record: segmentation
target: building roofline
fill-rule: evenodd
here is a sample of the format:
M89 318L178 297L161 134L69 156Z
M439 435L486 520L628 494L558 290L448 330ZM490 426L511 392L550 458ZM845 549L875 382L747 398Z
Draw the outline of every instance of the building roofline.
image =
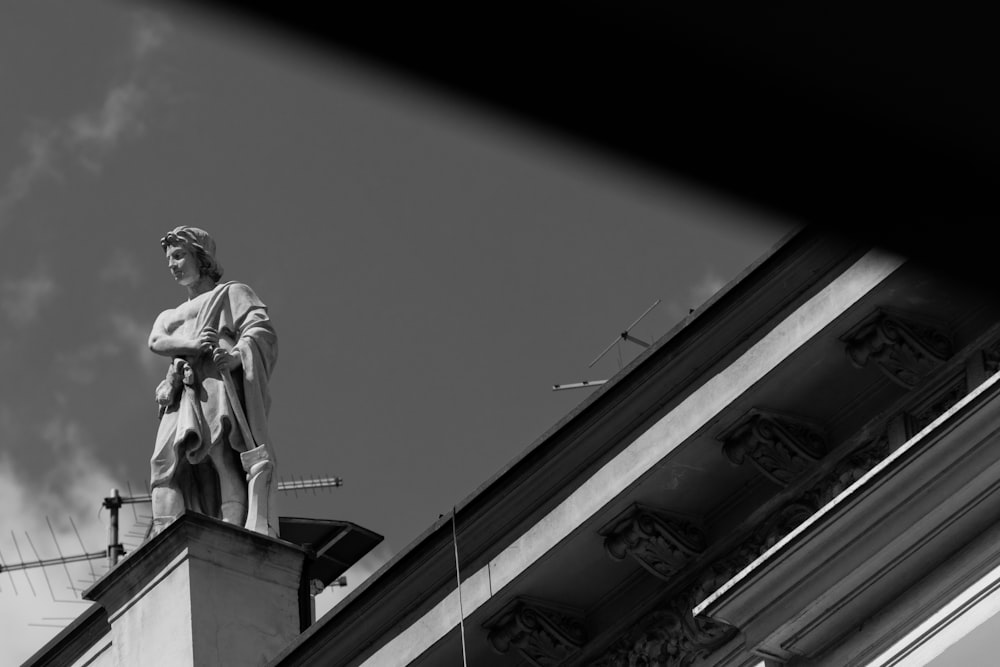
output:
M111 631L107 613L102 606L93 604L24 662L21 667L42 667L48 665L61 665L72 664L95 644L98 639Z
M725 338L735 331L741 344L758 333L763 324L819 289L846 264L860 256L864 248L807 228L789 234L559 421L455 507L457 540L463 553L463 570L479 567L509 535L530 524L591 470L614 452L616 447L679 396L689 393L731 349L733 341ZM391 638L394 628L419 615L420 610L439 600L455 580L451 513L439 519L286 648L271 664L304 662L334 636L344 651L352 629L367 637ZM705 357L693 375L684 369L676 370L681 377L669 377L675 366L699 356ZM359 639L354 657L373 649L372 640ZM796 280L786 280L797 268Z

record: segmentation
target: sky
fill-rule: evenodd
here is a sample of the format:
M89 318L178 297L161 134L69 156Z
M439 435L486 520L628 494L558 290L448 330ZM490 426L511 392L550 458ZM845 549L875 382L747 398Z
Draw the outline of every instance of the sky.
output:
M313 475L341 475L345 486L321 493L280 497L279 515L349 520L385 536L384 543L348 574L348 587L331 589L316 603L323 612L547 431L587 395L588 390L552 391L553 384L610 378L640 350L629 343L587 367L627 324L661 300L632 333L645 341L658 338L794 228L795 223L694 185L669 180L342 54L313 51L258 28L181 11L168 4L85 0L8 0L0 30L0 374L9 379L0 392L0 555L6 563L105 549L107 514L98 510L110 488L144 493L157 423L153 392L166 366L146 345L154 317L187 297L169 276L158 239L180 223L201 227L213 234L226 278L248 283L267 305L279 337L279 359L271 380L270 431L282 479ZM0 664L17 664L88 606L71 587L84 588L106 567L98 562L0 576ZM142 525L148 505L123 510L123 533ZM127 536L127 551L141 541Z

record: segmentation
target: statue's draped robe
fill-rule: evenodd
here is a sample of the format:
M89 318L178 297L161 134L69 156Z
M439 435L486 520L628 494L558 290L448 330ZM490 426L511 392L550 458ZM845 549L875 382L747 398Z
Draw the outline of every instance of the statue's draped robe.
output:
M221 502L218 477L208 457L212 447L229 447L239 453L255 446L245 442L229 401L222 378L209 354L183 358L193 372L182 388L178 398L166 409L161 418L151 463L151 487L171 486L180 490L186 508L221 519ZM270 442L267 425L270 402L268 380L277 358L277 338L268 316L266 307L248 286L234 281L221 284L197 299L204 299L196 316L182 323L173 333L196 340L204 327L211 326L221 333L219 347L239 352L243 367L231 371L256 445ZM273 450L269 447L271 460L276 463Z

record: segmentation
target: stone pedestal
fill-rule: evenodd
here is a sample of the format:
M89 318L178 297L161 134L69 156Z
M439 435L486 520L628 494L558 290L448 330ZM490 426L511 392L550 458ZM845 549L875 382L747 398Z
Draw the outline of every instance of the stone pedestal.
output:
M187 665L263 665L299 636L301 624L301 583L308 552L300 547L189 511L138 550L127 557L83 595L105 607L111 627L112 665L180 666Z

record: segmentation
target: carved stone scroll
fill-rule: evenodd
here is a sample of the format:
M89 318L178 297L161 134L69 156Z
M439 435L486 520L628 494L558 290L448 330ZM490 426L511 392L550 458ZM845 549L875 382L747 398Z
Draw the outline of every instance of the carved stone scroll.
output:
M780 485L787 486L822 457L826 449L825 438L820 428L803 420L754 409L745 418L722 434L719 439L724 442L723 451L732 463L739 465L749 459L756 467L770 479Z
M994 374L1000 370L1000 343L996 343L983 351L983 366L988 375Z
M642 619L637 625L639 630L620 639L599 659L592 663L593 667L634 667L640 665L647 667L686 667L729 641L738 632L735 628L713 620L693 617L690 611L694 604L683 595L672 600L666 607L655 610Z
M885 432L862 443L840 461L814 487L777 509L732 550L700 570L689 588L673 598L664 606L638 620L630 631L621 636L593 663L591 667L686 667L708 656L735 636L739 630L715 620L692 616L690 611L845 489L860 478L890 453L889 436Z
M645 569L658 578L668 581L696 555L704 550L706 545L704 534L693 524L641 505L635 505L601 531L606 551L612 559L620 561L630 556Z
M701 570L691 588L670 600L668 605L639 620L633 631L620 637L592 667L633 667L640 664L649 667L685 667L708 655L734 637L738 630L713 619L691 616L690 611L750 563L764 553L820 508L889 454L888 437L884 434L863 443L842 460L816 486L780 508L759 525L746 539L726 555Z
M532 665L539 667L557 667L579 652L586 641L587 633L582 624L582 613L565 607L526 598L517 598L483 626L488 630L488 640L497 652L506 655L513 647Z
M912 437L953 406L967 394L965 377L962 376L935 395L932 399L917 407L906 412L906 437Z
M850 332L842 339L846 344L846 352L854 366L864 368L870 360L890 379L908 389L915 387L923 378L952 355L952 343L948 335L936 328L897 314L879 310L875 315Z
M889 434L887 430L877 437L867 441L858 446L846 457L837 463L833 470L828 474L812 489L805 495L818 509L832 500L889 455L892 450Z

